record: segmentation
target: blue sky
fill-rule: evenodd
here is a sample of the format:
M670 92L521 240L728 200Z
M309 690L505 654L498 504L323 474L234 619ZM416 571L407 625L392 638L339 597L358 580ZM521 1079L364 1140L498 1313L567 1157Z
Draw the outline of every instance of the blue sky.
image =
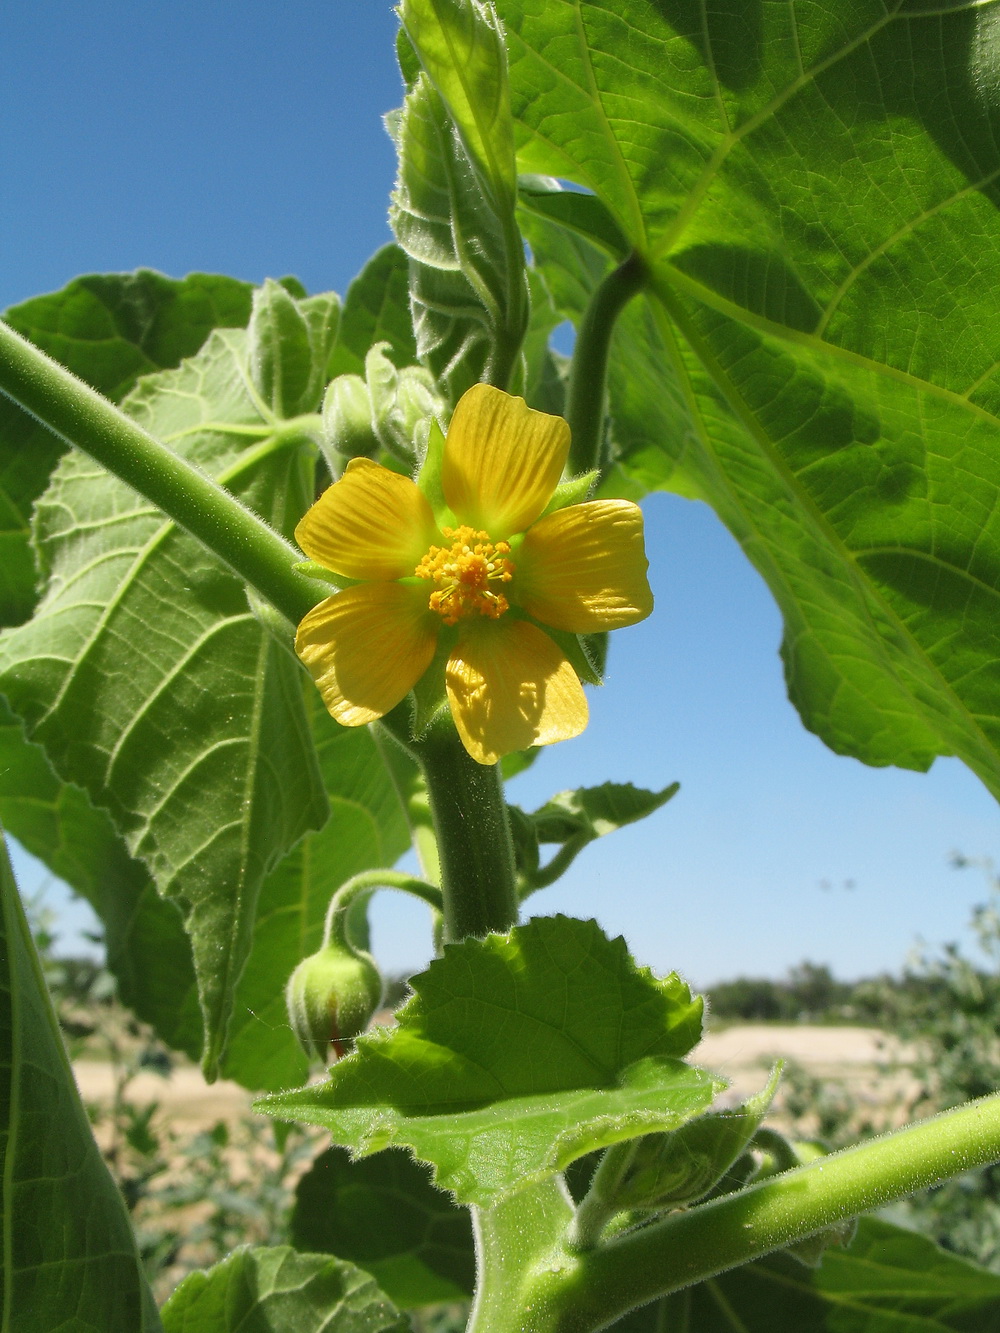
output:
M996 803L957 761L939 761L928 775L871 769L832 754L804 730L786 699L779 660L780 619L762 582L708 508L657 494L645 506L656 611L649 621L614 637L607 686L591 693L592 724L580 739L550 749L512 788L512 798L531 808L559 789L615 779L657 788L679 779L681 794L649 821L596 843L561 882L533 900L533 909L596 916L608 930L625 934L638 958L660 970L676 968L699 984L740 973L778 975L803 958L827 963L845 978L899 966L918 935L934 942L962 936L971 904L984 897L982 877L949 868L950 852L986 857L998 851ZM178 277L191 270L227 272L252 281L293 272L313 291L344 288L368 255L389 237L385 214L394 158L380 119L400 98L392 48L395 18L383 0L200 1L35 0L0 10L0 116L7 130L0 141L0 308L62 285L78 273L149 266ZM422 909L387 893L375 907L376 948L389 968L419 965L431 947ZM74 931L86 918L52 885L47 897ZM16 859L27 889L43 878L27 857Z

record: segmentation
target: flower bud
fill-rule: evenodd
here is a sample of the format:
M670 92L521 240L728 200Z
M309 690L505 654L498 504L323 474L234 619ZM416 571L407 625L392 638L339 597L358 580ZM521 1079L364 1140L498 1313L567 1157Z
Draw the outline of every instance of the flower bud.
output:
M398 371L385 353L386 342L373 346L366 357L366 381L372 408L372 425L382 447L402 459L412 462L426 444L426 434L431 418L443 412L443 402L436 390L433 377L423 366L408 366Z
M292 973L286 988L286 1002L291 1026L307 1054L325 1062L331 1058L338 1059L347 1053L347 1044L363 1032L380 1004L383 991L381 976L372 957L367 953L332 941L301 962Z
M346 374L336 377L328 386L324 397L322 410L323 426L323 448L329 460L332 453L348 458L374 455L379 447L379 442L373 430L371 404L368 389L363 379L359 375Z

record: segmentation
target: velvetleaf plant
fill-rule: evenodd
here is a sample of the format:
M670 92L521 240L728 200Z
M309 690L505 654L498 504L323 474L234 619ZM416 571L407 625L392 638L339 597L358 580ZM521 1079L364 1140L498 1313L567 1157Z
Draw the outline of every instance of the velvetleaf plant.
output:
M0 865L4 1032L1 1329L43 1333L57 1327L214 1332L265 1321L274 1330L398 1331L433 1301L468 1301L472 1333L588 1333L605 1328L678 1328L991 1327L1000 1316L1000 1279L882 1221L852 1219L925 1185L1000 1157L1000 1106L993 1096L809 1165L764 1120L776 1080L740 1107L717 1103L721 1082L688 1059L701 1034L702 1004L675 973L658 979L591 922L519 913L592 840L653 812L674 794L610 785L560 794L534 813L507 806L501 767L586 725L582 682L597 682L603 635L650 613L637 496L660 486L712 503L767 580L784 612L789 692L805 723L840 753L918 768L955 753L999 794L996 596L1000 569L996 290L997 33L993 3L670 6L648 0L404 0L399 51L405 102L388 120L400 161L391 214L397 243L376 253L342 301L286 281L255 290L225 277L94 276L9 311L0 331L3 562L0 571L0 819L97 907L123 998L171 1044L258 1092L269 1114L326 1126L347 1156L323 1154L302 1184L287 1246L244 1251L185 1281L157 1312L124 1213L79 1104L7 864ZM360 1032L381 987L367 951L367 903L381 887L417 895L438 919L442 948L389 1029ZM577 327L569 362L548 345L565 318ZM408 845L418 850L422 878L391 868ZM309 1083L307 1053L334 1060L323 1083ZM51 335L72 307L76 341Z

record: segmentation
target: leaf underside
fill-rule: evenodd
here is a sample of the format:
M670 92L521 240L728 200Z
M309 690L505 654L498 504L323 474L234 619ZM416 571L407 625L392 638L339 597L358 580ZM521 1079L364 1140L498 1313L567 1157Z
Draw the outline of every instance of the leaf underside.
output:
M1000 795L1000 510L1000 330L992 310L1000 265L996 204L1000 170L992 6L852 3L830 6L666 6L646 0L499 0L508 36L520 169L566 179L592 191L609 215L593 246L585 238L593 207L573 230L533 212L526 226L532 253L571 318L612 263L599 241L619 232L649 266L649 292L628 310L614 338L610 409L621 474L641 490L660 486L709 501L767 581L785 617L784 659L790 695L807 726L835 750L873 763L925 769L937 755L957 754Z

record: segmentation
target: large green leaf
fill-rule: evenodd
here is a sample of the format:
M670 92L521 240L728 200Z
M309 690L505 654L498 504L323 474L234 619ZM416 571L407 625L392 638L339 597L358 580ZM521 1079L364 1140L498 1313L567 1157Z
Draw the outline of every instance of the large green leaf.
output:
M214 1074L225 1039L235 986L250 946L257 897L262 880L303 833L324 823L328 809L303 703L304 678L289 648L253 617L242 584L221 563L123 484L75 451L64 456L36 510L35 537L49 586L34 619L0 639L0 686L61 779L82 785L95 805L107 808L131 855L146 863L161 893L177 900L188 920L206 1030L205 1071ZM262 420L260 400L250 391L245 361L245 332L216 331L197 358L143 381L125 405L150 431L227 484L279 528L287 528L306 506L300 449L272 435L278 423Z
M252 1089L273 1090L305 1080L309 1062L288 1023L284 992L288 978L299 961L320 947L326 909L335 890L350 877L364 869L391 867L409 844L409 830L397 790L409 767L401 750L395 778L388 770L370 730L342 728L329 717L314 690L306 700L332 814L321 830L306 837L265 880L258 904L251 951L236 991L229 1043L223 1067L224 1074Z
M464 1202L484 1204L550 1176L587 1152L645 1133L675 1128L708 1106L719 1086L709 1075L680 1061L700 1037L702 1005L674 973L661 982L631 961L622 939L608 940L595 923L560 916L536 919L508 935L457 943L412 982L415 994L398 1014L399 1026L360 1037L355 1053L333 1067L326 1083L261 1100L258 1108L282 1118L303 1120L330 1128L335 1140L365 1156L391 1144L407 1146L436 1168L436 1181Z
M1000 332L991 307L1000 272L996 202L1000 167L992 6L882 5L859 0L834 6L724 5L710 9L640 0L499 0L511 50L511 86L522 168L572 180L594 191L650 270L650 303L629 313L618 348L614 413L625 465L645 484L672 486L713 503L768 582L786 617L784 653L790 692L806 723L834 748L870 762L925 768L937 754L957 754L1000 794L1000 692L997 590L1000 585L1000 434L997 421Z
M198 351L213 327L244 326L249 318L252 287L233 278L195 273L178 282L147 269L132 273L83 276L57 292L34 298L7 310L3 317L10 325L104 394L119 402L142 374L178 365L181 359ZM6 398L0 397L0 624L18 624L29 615L35 600L35 571L29 545L31 505L47 486L50 473L66 446Z
M106 813L94 807L80 788L58 780L40 748L26 741L21 727L0 698L0 821L28 850L90 902L104 927L108 966L117 979L121 999L156 1030L164 1041L196 1058L201 1046L202 1032L190 945L177 909L158 895L146 867L129 855Z
M0 1226L3 1256L0 1271L0 1330L4 1333L50 1333L57 1328L82 1333L157 1333L161 1325L143 1272L125 1206L95 1142L74 1081L0 835Z
M871 1218L861 1219L856 1238L847 1250L827 1249L818 1268L808 1268L782 1252L646 1307L613 1325L617 1333L656 1333L665 1328L681 1333L831 1333L996 1333L1000 1328L1000 1277L938 1248L926 1238Z
M398 1306L408 1308L444 1301L465 1300L472 1294L475 1280L475 1253L470 1213L429 1182L427 1170L402 1149L391 1149L354 1162L344 1149L332 1148L320 1155L298 1184L290 1226L293 1242L300 1249L334 1254L364 1267Z
M390 1304L369 1275L351 1265L322 1255L299 1254L287 1247L239 1249L208 1271L193 1273L183 1281L162 1309L165 1333L409 1333L410 1322Z

